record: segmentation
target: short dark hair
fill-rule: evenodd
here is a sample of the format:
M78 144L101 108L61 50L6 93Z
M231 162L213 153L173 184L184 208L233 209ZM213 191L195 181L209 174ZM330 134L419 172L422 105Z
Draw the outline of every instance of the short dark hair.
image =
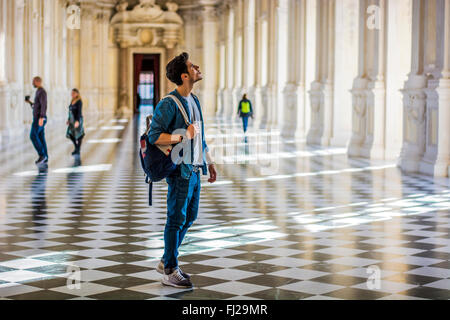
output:
M182 85L183 83L181 76L184 73L188 73L187 64L186 65L188 58L189 60L189 54L185 52L184 52L177 56L168 63L166 67L166 75L169 80L177 85Z

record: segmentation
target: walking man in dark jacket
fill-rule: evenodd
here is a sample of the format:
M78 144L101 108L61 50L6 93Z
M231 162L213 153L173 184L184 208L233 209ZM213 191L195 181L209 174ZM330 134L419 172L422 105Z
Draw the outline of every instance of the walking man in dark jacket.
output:
M33 85L37 90L35 96L34 102L31 102L27 96L26 101L32 106L33 112L33 120L31 129L30 134L30 138L39 156L38 160L34 161L38 165L40 165L48 163L48 157L47 146L45 138L45 131L44 129L47 122L47 118L46 114L47 110L47 94L45 90L42 86L42 79L39 77L35 77L33 80Z

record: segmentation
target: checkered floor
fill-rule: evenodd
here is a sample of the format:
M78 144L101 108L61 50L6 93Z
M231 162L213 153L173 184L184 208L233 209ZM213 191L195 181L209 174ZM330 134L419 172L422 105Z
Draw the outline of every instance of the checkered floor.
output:
M180 263L184 271L192 274L194 289L182 290L163 286L155 269L163 251L163 231L165 222L167 185L163 182L153 187L154 206L148 207L147 190L137 155L137 138L143 124L141 120L111 119L96 121L87 119L87 132L80 160L70 156L73 147L65 137L65 128L52 124L47 127L50 156L49 169L39 173L32 164L36 156L26 135L13 144L0 147L0 299L19 299L450 299L450 198L449 179L434 179L425 176L401 174L393 162L372 162L360 159L348 159L343 148L311 148L291 139L284 139L274 130L250 128L247 144L243 142L240 124L217 119L208 126L209 144L224 163L218 165L219 183L210 185L204 176L199 218L189 232L181 249ZM271 149L261 150L268 142Z

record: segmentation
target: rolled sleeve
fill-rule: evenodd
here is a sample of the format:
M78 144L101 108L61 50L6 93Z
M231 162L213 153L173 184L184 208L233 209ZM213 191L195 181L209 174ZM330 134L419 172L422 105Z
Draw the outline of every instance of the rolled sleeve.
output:
M150 130L148 134L148 142L153 145L159 138L162 133L166 133L170 134L169 129L170 124L175 116L175 108L172 103L165 99L158 104L154 113L150 127Z

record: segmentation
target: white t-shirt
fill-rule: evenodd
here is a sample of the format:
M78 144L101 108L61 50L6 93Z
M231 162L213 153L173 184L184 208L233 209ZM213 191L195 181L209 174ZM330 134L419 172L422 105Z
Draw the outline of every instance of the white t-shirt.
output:
M200 132L194 139L194 150L193 165L200 166L204 165L203 164L202 145L202 135L201 128L202 130L201 123L199 126ZM191 123L197 122L201 122L200 112L196 103L191 93L188 97L182 97L186 100L189 110Z

